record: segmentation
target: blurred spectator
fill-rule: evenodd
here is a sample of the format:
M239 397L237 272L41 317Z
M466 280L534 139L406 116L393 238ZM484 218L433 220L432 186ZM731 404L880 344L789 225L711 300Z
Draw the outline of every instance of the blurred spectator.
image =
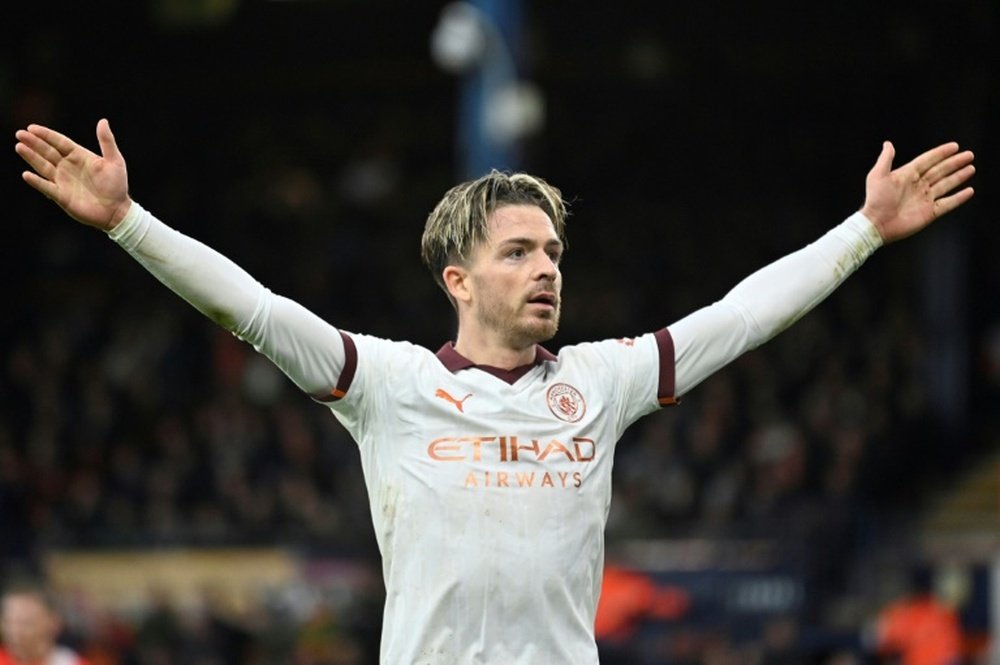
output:
M927 567L919 567L912 573L910 587L905 595L883 608L878 615L876 629L876 650L884 662L906 665L958 665L962 664L963 642L962 630L956 610L938 598L934 590L933 575Z
M0 665L87 665L86 661L71 649L56 643L62 630L62 624L55 604L43 586L30 582L16 582L3 591L0 613L0 632L4 644L0 649Z
M659 585L650 575L608 564L605 568L595 622L595 635L599 645L601 662L607 665L634 663L636 659L635 645L630 642L644 621L677 620L688 611L691 601L686 590Z
M142 665L170 665L177 661L178 651L183 641L182 625L178 613L174 610L166 591L162 589L153 589L149 609L138 623L135 638L135 646L138 662Z

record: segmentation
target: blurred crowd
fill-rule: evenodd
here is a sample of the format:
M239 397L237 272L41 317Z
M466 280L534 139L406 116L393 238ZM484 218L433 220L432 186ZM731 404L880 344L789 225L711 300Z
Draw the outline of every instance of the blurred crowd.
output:
M172 296L102 235L76 227L25 187L3 184L12 240L3 259L11 275L0 345L0 579L42 573L45 553L57 550L281 545L315 556L379 562L355 445L324 407L310 401L264 359ZM609 552L632 540L679 538L767 539L779 544L787 565L801 572L808 592L802 625L850 624L861 633L864 609L844 617L835 611L868 591L856 570L888 535L911 529L919 507L1000 439L995 411L986 408L1000 392L1000 310L988 299L958 327L973 325L958 350L973 358L968 401L959 417L943 418L927 361L939 348L926 306L927 245L905 245L878 254L832 298L771 343L742 357L668 409L639 422L618 445L608 536ZM224 252L266 284L346 329L413 341L435 349L453 334L452 312L418 261L418 241L425 214L456 179L452 81L390 52L368 70L323 69L318 52L301 59L313 67L296 79L258 55L256 76L233 77L228 94L212 92L227 63L186 58L212 40L151 36L179 69L143 69L97 49L95 59L124 67L134 94L115 100L118 138L132 174L133 196L168 223ZM670 191L686 168L672 150L691 156L702 149L694 134L734 140L774 109L750 94L742 115L726 112L731 86L691 75L646 35L625 49L636 73L628 88L606 62L583 60L594 72L550 66L551 131L533 146L531 167L561 186L571 203L563 327L551 346L652 331L718 298L744 274L808 242L851 212L862 190L864 167L828 175L825 187L779 198L748 177L775 162L770 144L724 159L742 146L713 144L715 179L687 175L686 189ZM207 595L196 608L174 608L166 597L137 614L118 616L81 598L62 598L67 640L97 665L278 665L350 665L376 662L381 598L376 584L360 596L334 597L304 590L235 612ZM32 77L0 76L11 123L52 122L89 144L104 92L58 74L69 55L51 36L18 53ZM760 664L809 661L768 659L768 644L788 644L788 625L778 620L741 651L724 640L695 651L690 662L729 663L752 651ZM812 160L823 135L806 125L771 128L797 158ZM966 297L991 295L997 269L978 261ZM666 108L679 125L659 148L644 131ZM361 88L346 100L311 91L323 76ZM972 258L981 258L980 227L958 218ZM632 113L613 116L597 96L628 100ZM183 99L159 90L185 75L193 82ZM823 661L830 665L860 662L849 648ZM636 155L665 164L636 175ZM792 188L809 180L803 171L786 175ZM827 102L804 93L805 107ZM785 89L777 75L762 85ZM161 112L146 116L148 98ZM176 149L181 126L187 150Z

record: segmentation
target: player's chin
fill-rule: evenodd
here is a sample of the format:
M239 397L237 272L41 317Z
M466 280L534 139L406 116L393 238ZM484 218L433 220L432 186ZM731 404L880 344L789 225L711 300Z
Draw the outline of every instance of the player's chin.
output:
M530 334L536 341L541 342L552 339L557 334L559 321L558 312L555 316L534 319L529 325Z

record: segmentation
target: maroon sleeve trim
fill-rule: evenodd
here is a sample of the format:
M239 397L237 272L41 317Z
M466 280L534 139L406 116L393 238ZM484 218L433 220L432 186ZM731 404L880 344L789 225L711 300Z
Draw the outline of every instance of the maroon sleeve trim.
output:
M657 393L658 402L662 406L678 404L678 400L675 395L675 350L672 338L666 327L653 334L659 351L659 377Z
M352 338L342 331L339 331L343 342L345 358L344 365L335 388L329 394L316 398L322 402L332 402L340 400L345 396L351 385L355 375L357 364L357 350Z

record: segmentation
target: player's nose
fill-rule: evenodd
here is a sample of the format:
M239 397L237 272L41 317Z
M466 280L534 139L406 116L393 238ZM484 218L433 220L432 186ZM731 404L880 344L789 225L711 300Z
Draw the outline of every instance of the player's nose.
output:
M559 271L558 265L547 252L539 252L534 263L534 277L537 279L547 279L554 280Z

